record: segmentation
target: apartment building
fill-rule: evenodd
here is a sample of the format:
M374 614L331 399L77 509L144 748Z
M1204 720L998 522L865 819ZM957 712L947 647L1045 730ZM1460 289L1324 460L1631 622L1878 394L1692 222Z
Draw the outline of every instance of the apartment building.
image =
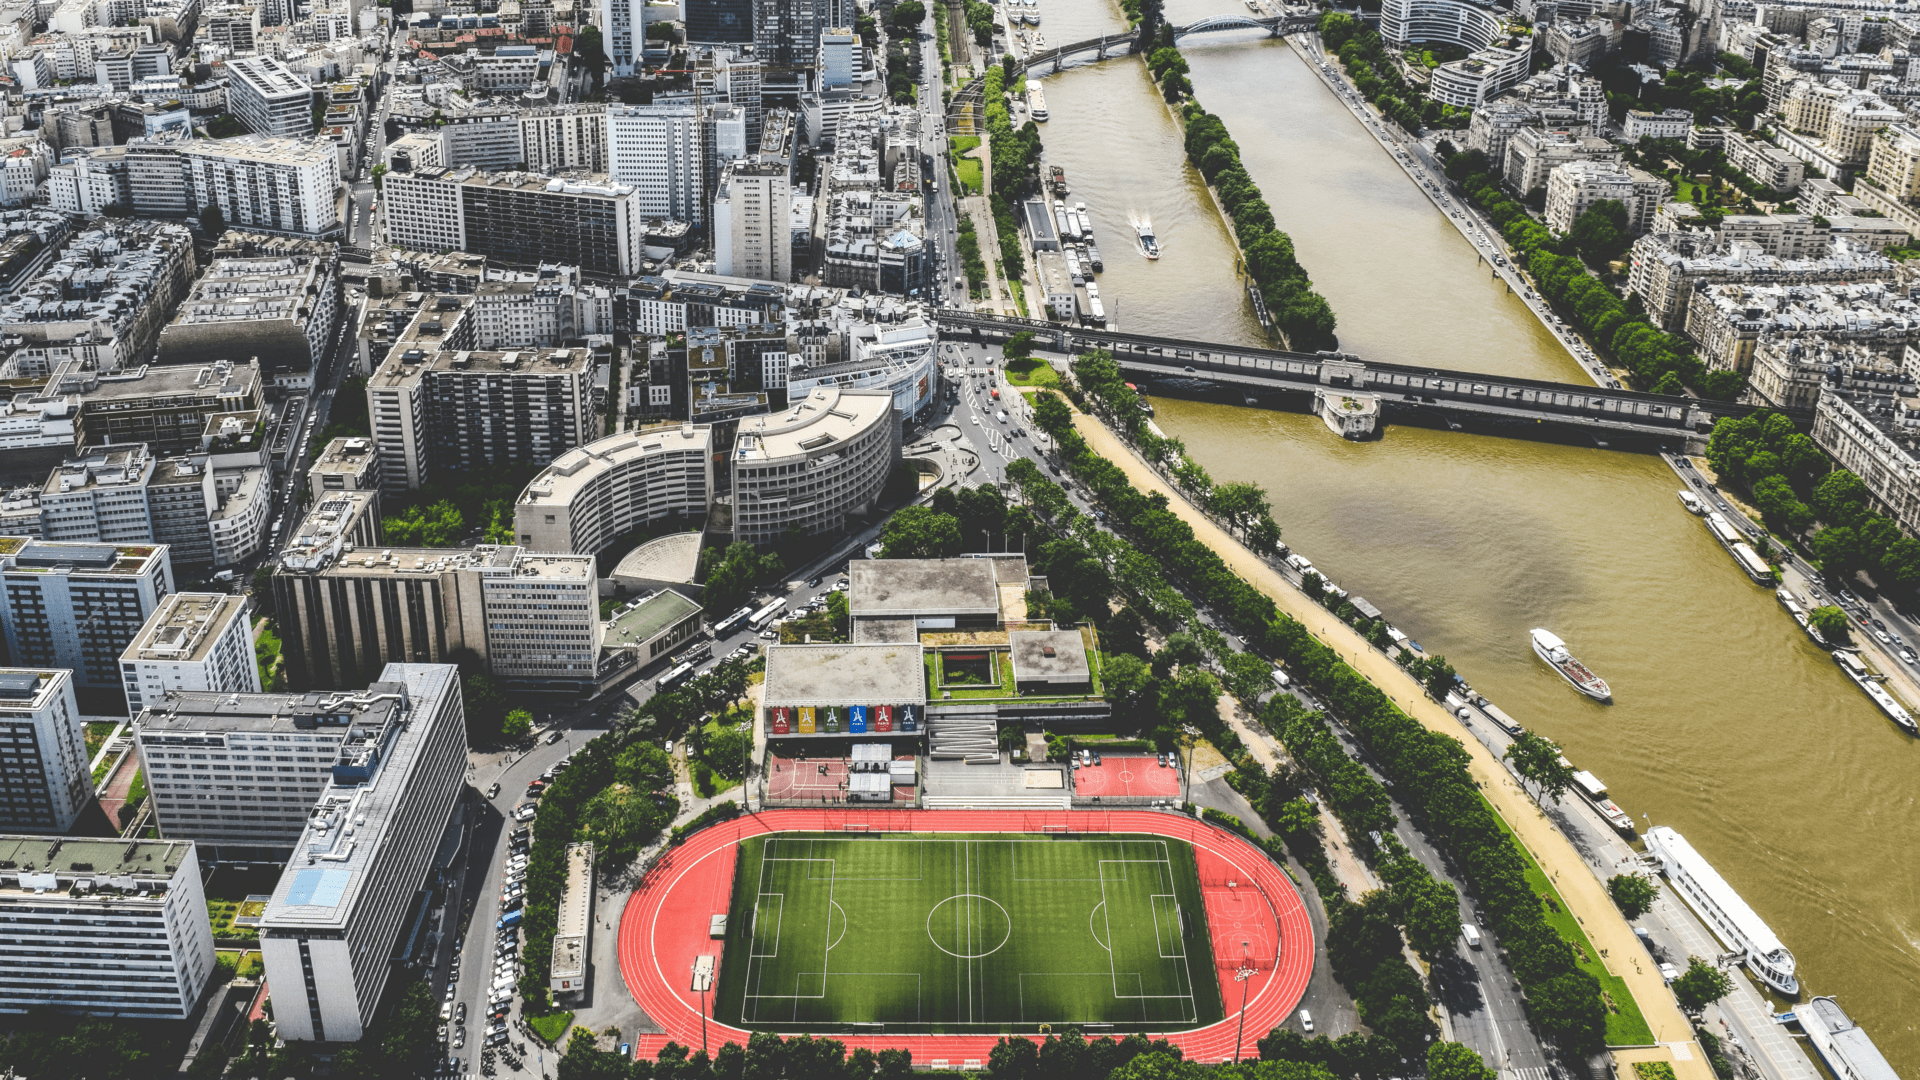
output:
M393 698L400 708L380 714L332 714L326 722L343 737L331 774L263 915L259 933L268 983L275 988L275 1023L281 1038L296 1041L349 1042L360 1040L395 969L391 959L409 915L416 910L463 786L467 748L458 669L450 665L391 663L366 690L366 698Z
M378 491L380 487L379 451L372 439L341 437L332 440L323 447L308 472L309 490L316 504L331 493L339 491Z
M326 354L341 315L337 252L321 254L215 259L195 284L173 320L159 335L160 364L206 364L233 356L259 357L264 365L262 376L269 384L284 389L311 390L315 367Z
M1895 264L1886 258L1836 239L1829 251L1816 258L1784 258L1765 254L1758 244L1738 240L1723 242L1710 234L1649 234L1635 241L1630 254L1629 289L1643 299L1650 322L1675 333L1682 329L1695 288L1716 283L1795 283L1887 281L1895 278Z
M1552 171L1561 166L1578 161L1598 161L1617 162L1622 159L1619 148L1605 138L1573 135L1566 132L1526 128L1514 133L1507 143L1504 176L1509 186L1520 192L1529 192L1545 186Z
M1624 141L1637 143L1644 139L1669 140L1684 140L1691 129L1694 115L1688 110L1669 108L1658 112L1647 110L1629 110L1625 115L1622 130Z
M623 432L580 446L555 459L521 493L515 507L515 532L520 545L531 550L596 555L620 536L675 516L689 520L706 514L713 491L713 428L687 424L638 432Z
M1545 212L1547 227L1561 236L1570 231L1577 219L1595 204L1606 199L1620 202L1626 210L1627 236L1637 236L1647 231L1657 211L1669 198L1669 186L1666 180L1635 167L1604 161L1578 161L1559 166L1549 174Z
M590 399L592 363L588 349L398 352L368 381L370 412L384 472L382 487L390 492L415 487L435 469L477 469L515 462L548 461L587 440L595 416Z
M345 224L339 216L341 171L338 149L327 139L253 137L189 141L178 146L189 200L196 211L216 207L230 227L316 239L344 238Z
M1910 297L1905 287L1877 282L1783 283L1765 284L1727 283L1702 285L1693 292L1686 318L1685 333L1700 344L1700 357L1710 368L1745 371L1751 368L1757 347L1764 339L1815 338L1834 344L1856 342L1899 354L1907 345L1920 345L1920 302Z
M530 279L485 282L476 287L472 312L476 342L481 349L522 349L551 348L588 335L612 335L615 331L615 297L612 288L582 283L577 266L542 266Z
M588 275L614 277L633 275L640 265L645 234L641 199L634 188L601 175L549 177L528 173L480 173L471 169L426 168L387 177L384 188L390 244L417 251L462 250L502 264L534 267L546 262L575 265Z
M95 448L54 468L41 493L40 537L50 541L119 544L149 543L154 539L149 507L149 488L153 482L156 460L143 443Z
M14 537L0 537L0 589L4 589L4 607L0 607L0 631L4 631L8 662L21 667L70 669L77 689L121 688L118 659L174 584L167 548L163 546L52 542Z
M659 276L642 276L629 283L627 306L630 332L659 337L702 326L735 327L785 321L787 287L768 281L670 269Z
M261 677L253 646L253 635L245 597L220 593L174 593L164 599L120 656L120 671L130 716L136 716L172 692L201 691L217 694L262 692Z
M784 282L792 278L792 199L788 170L784 164L742 160L725 165L714 200L713 218L717 271L722 275Z
M92 797L93 787L71 672L63 669L0 668L0 828L12 833L61 835L69 831Z
M646 218L666 218L698 226L704 224L706 195L701 111L692 105L610 106L608 113L608 171L614 182L631 187L637 194L639 215Z
M521 161L528 170L539 172L579 169L604 174L609 170L607 150L608 137L607 108L604 104L577 104L530 109L520 116Z
M106 218L95 222L76 237L43 273L13 294L0 309L0 335L20 338L20 345L8 362L15 369L43 375L64 359L85 360L108 372L135 364L151 352L160 329L193 280L192 234L180 224Z
M870 512L900 454L901 418L893 408L893 396L883 391L818 388L779 413L740 420L732 456L734 537L764 546L778 542L792 528L806 535L830 535L845 530L849 518Z
M1915 395L1911 373L1897 389L1886 386L1845 390L1829 385L1818 397L1811 438L1833 458L1837 468L1846 469L1862 479L1880 510L1895 519L1908 536L1920 535L1920 396Z
M315 103L311 86L279 59L264 54L232 58L227 63L230 108L233 114L254 134L281 137L302 137L312 135L314 130L313 109Z
M0 1013L22 1013L46 1005L65 1012L159 1020L184 1020L193 1014L215 966L215 954L195 844L185 841L14 836L0 836L0 926L6 926L5 943L0 945Z

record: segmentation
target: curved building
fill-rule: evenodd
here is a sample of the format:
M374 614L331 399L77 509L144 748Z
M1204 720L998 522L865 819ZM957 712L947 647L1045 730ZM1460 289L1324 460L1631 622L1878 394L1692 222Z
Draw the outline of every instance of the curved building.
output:
M841 531L849 515L868 512L876 503L900 454L902 419L890 391L817 387L782 412L740 420L735 446L729 454L733 470L733 526L735 539L762 545L776 543L792 527L809 536Z
M627 532L679 513L690 518L706 514L713 485L712 430L709 426L685 424L678 427L618 434L575 448L557 458L528 484L515 505L515 531L523 549L593 555Z
M1437 42L1454 44L1473 50L1485 48L1501 38L1504 32L1500 19L1486 9L1456 0L1384 0L1381 10L1380 33L1395 48L1418 42Z
M1490 45L1475 52L1466 59L1444 63L1432 71L1428 93L1430 98L1443 104L1466 108L1477 108L1526 79L1530 72L1530 54L1525 48L1513 49Z

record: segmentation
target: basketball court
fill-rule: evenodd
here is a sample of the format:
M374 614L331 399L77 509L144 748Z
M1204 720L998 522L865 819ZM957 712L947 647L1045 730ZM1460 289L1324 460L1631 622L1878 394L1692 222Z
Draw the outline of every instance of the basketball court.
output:
M1156 756L1103 756L1102 764L1082 767L1072 771L1075 797L1126 797L1159 798L1178 797L1181 792L1180 770L1172 766L1162 766Z
M774 800L842 802L846 797L846 780L849 773L848 761L843 758L789 758L774 756L770 759L767 777L767 798Z

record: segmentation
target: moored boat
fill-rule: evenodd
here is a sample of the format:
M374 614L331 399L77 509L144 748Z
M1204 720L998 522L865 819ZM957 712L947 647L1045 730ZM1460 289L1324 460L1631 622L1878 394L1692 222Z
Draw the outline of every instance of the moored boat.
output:
M1756 912L1739 895L1679 833L1666 826L1656 826L1646 832L1647 851L1657 858L1669 883L1717 937L1732 951L1740 954L1749 970L1765 984L1790 997L1799 995L1795 959Z

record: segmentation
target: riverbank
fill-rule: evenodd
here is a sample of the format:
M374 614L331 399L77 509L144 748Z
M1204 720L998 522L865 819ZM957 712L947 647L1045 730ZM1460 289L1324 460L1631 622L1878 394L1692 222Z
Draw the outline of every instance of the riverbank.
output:
M1584 929L1609 973L1621 979L1640 1006L1661 1047L1655 1056L1665 1058L1682 1080L1712 1080L1713 1075L1691 1034L1690 1026L1656 971L1620 969L1609 957L1634 957L1642 948L1602 886L1571 845L1492 754L1476 741L1467 741L1468 770L1485 795L1561 893L1568 910ZM1075 428L1092 449L1120 468L1141 492L1166 496L1171 511L1192 527L1195 537L1220 556L1230 569L1264 595L1427 729L1458 739L1458 722L1428 697L1411 676L1362 639L1358 633L1302 593L1268 563L1248 550L1163 480L1128 446L1093 417L1075 414Z

